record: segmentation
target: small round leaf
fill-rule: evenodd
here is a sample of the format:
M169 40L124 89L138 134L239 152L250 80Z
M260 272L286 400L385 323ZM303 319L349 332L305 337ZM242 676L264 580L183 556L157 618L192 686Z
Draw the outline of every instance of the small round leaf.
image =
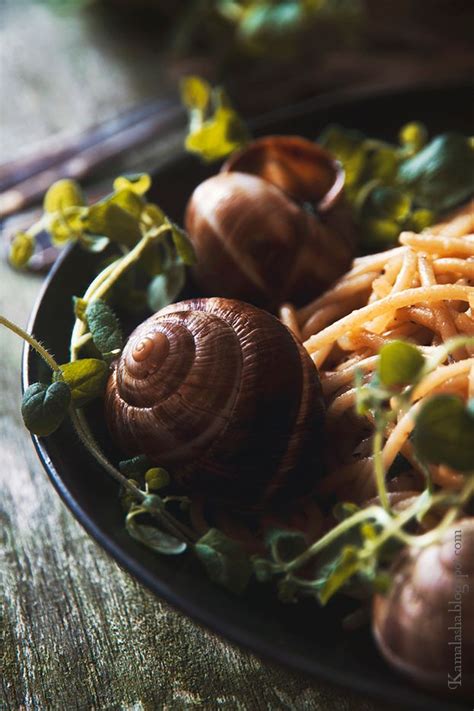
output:
M48 386L43 383L35 383L28 387L24 394L22 402L21 410L25 426L33 433L40 436L46 436L54 432L60 425L66 416L71 399L71 392L69 386L64 382L55 382Z
M45 212L50 213L64 210L65 208L85 205L82 191L78 183L69 179L63 179L53 183L46 193L43 204Z
M34 237L27 233L23 232L18 232L11 242L9 258L11 263L14 267L21 268L25 267L33 254L35 247L35 241Z
M463 472L474 472L474 414L459 396L440 394L427 399L419 411L413 435L413 443L417 454L420 459L434 464L444 464L456 470Z
M424 357L416 347L403 341L394 340L383 346L380 351L379 357L378 372L381 383L388 387L410 384L414 382L422 369L425 361Z

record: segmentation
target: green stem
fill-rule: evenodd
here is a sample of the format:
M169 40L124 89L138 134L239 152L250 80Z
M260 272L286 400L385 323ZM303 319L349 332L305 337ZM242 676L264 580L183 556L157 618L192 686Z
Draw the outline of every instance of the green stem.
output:
M169 224L166 224L162 226L151 235L145 234L130 252L120 259L116 267L112 272L99 286L95 291L92 298L87 300L89 301L98 299L105 295L110 289L120 278L130 266L134 264L141 256L150 243L156 240L158 236L170 230Z
M117 469L110 463L102 452L95 439L82 412L72 407L70 409L70 415L73 426L79 438L87 450L106 471L138 501L143 503L148 495L127 478ZM194 533L187 527L176 520L161 508L155 509L148 507L146 511L157 518L167 531L179 539L183 539L188 543L192 543L195 538Z
M343 521L318 540L299 556L289 563L285 565L285 571L289 572L298 568L306 564L309 560L342 535L347 532L352 528L368 519L374 519L386 523L391 520L387 513L379 506L373 505L354 514L349 518Z
M83 298L88 304L105 296L112 287L133 264L137 262L149 244L153 242L162 234L170 230L169 224L164 224L151 235L146 233L138 243L124 256L116 260L99 274L90 285L84 295ZM79 347L78 343L79 339L83 336L86 330L86 326L82 320L77 319L72 332L70 351L72 361L77 360Z
M36 340L33 336L17 325L5 317L0 314L0 324L3 325L29 344L42 358L53 371L60 372L60 366L53 357L40 342Z
M449 528L458 515L463 504L467 502L474 493L474 476L468 476L466 483L459 495L459 498L455 505L450 507L441 521L435 528L425 534L417 536L407 536L407 544L415 547L425 547L439 539L442 533Z
M383 461L383 429L377 428L373 437L373 451L374 471L378 495L381 503L386 512L390 513L390 507L385 478L385 471Z

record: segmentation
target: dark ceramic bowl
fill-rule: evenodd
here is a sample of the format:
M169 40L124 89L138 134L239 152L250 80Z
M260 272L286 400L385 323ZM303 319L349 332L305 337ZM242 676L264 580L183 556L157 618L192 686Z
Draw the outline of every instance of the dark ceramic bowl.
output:
M211 583L203 571L189 557L172 558L156 555L129 537L124 528L123 513L117 497L117 486L80 445L69 424L65 424L49 438L32 437L39 456L56 490L84 528L117 562L157 595L224 637L266 657L322 679L366 693L408 709L453 710L473 707L449 696L433 695L412 685L388 666L377 651L368 628L354 633L343 632L340 623L341 615L347 607L346 601L336 600L323 610L310 601L290 606L279 603L270 587L256 584L244 597L238 598ZM409 120L422 120L432 133L454 130L469 133L472 129L472 87L427 88L405 92L334 99L320 98L261 117L252 127L256 136L270 133L299 134L313 139L330 121L361 130L370 135L395 140L400 126ZM50 273L31 317L29 328L63 362L67 360L68 335L72 326L71 296L82 294L92 276L96 257L73 247L65 251ZM197 184L213 172L188 155L181 154L159 170L159 195L154 196L168 214L181 222L187 199ZM48 376L38 357L26 347L23 362L23 387ZM94 427L105 449L116 459L96 412Z

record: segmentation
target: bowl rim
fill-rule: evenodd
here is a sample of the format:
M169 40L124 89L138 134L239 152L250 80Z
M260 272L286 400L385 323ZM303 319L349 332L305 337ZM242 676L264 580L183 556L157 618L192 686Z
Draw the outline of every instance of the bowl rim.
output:
M121 568L133 576L148 589L196 622L227 640L256 654L272 663L281 664L297 672L337 685L348 690L369 695L380 700L407 703L411 709L429 709L433 711L461 711L472 707L467 699L439 699L427 691L412 685L405 677L395 676L392 682L384 681L380 683L375 678L326 666L317 659L311 658L295 650L288 651L284 645L272 646L264 637L251 634L237 624L222 617L216 617L212 609L195 603L192 599L180 596L170 585L156 577L147 567L112 540L108 534L83 509L63 481L48 452L47 440L31 434L36 452L51 482L62 500L87 533L104 549ZM385 97L414 94L447 90L458 91L471 91L474 87L470 82L450 83L441 84L433 82L413 87L393 87L381 92L377 90L354 90L334 93L313 98L266 113L249 122L250 127L257 131L269 123L283 120L326 108L349 106L357 101L374 100ZM27 331L32 334L45 295L57 275L74 250L80 247L76 244L70 244L61 253L46 277L37 297L28 320ZM26 342L23 347L21 380L23 393L32 382L30 378L34 351ZM160 171L183 155L185 151L174 155L160 165Z

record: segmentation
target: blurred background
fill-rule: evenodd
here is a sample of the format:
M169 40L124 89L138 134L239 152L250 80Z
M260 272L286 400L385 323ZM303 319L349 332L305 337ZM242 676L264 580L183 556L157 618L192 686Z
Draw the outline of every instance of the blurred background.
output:
M474 76L474 3L470 0L290 0L174 0L4 0L0 5L1 49L0 213L4 216L31 205L54 178L72 173L84 182L95 182L122 169L149 169L157 166L162 156L179 148L185 119L179 104L178 83L181 76L194 73L225 85L238 111L249 117L320 93L377 90L410 85L459 81Z

